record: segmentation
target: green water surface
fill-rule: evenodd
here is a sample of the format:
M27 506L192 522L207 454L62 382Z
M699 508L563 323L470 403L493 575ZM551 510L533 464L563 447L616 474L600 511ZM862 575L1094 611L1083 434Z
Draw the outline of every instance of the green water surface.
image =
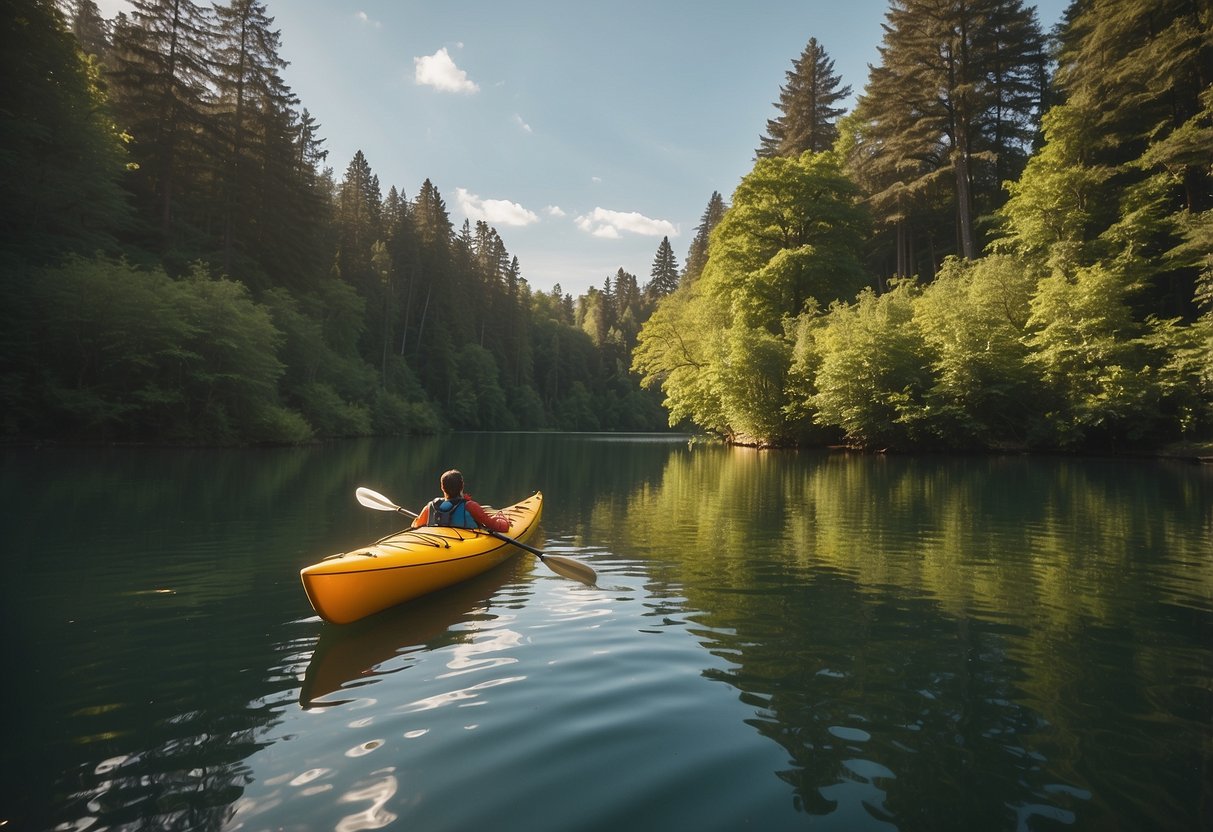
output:
M1022 457L894 457L730 449L670 436L476 434L266 450L8 449L0 455L5 577L0 587L4 697L0 829L478 830L790 830L1213 829L1213 470L1171 462ZM399 521L357 505L353 491L364 484L414 509L435 494L439 472L460 466L476 500L500 506L542 489L546 511L534 544L589 564L600 574L596 588L562 579L525 553L473 582L343 628L316 619L297 580L300 567L392 532Z

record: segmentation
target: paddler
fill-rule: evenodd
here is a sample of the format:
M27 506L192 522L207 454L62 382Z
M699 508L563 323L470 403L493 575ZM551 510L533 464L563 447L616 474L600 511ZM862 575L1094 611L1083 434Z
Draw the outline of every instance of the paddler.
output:
M425 504L412 524L413 529L424 526L450 526L473 529L483 527L500 533L509 532L510 521L503 513L497 512L491 516L464 491L465 483L460 471L453 469L443 473L440 478L440 485L443 495Z

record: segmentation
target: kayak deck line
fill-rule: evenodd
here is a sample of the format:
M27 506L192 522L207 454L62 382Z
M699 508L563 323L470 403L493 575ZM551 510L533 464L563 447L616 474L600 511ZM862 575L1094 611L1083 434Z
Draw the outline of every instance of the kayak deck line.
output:
M482 557L513 545L509 543L503 543L486 551L437 560L398 564L390 566L358 569L343 571L325 571L323 575L344 575L371 572L375 572L443 565L456 562L470 558ZM351 553L342 553L331 557L347 557L360 556L378 558L383 556L369 552L360 551Z

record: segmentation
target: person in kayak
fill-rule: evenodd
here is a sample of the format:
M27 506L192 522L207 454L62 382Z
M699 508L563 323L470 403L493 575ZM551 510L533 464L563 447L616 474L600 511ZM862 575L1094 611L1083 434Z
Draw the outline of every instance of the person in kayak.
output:
M451 526L474 529L482 526L496 532L508 532L510 525L509 519L501 512L490 515L464 491L464 478L460 471L452 469L443 473L439 481L444 496L436 498L424 506L412 524L413 529L425 526Z

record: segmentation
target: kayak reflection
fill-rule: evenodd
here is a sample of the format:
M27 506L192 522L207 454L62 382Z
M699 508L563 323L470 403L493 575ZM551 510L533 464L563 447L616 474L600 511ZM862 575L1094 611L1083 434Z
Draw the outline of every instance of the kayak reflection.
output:
M305 708L335 706L351 701L351 697L324 698L338 691L351 691L375 683L382 677L407 668L412 662L394 660L420 650L431 650L471 641L475 630L456 629L458 625L484 618L495 607L506 608L522 602L501 589L534 569L534 561L530 559L513 559L481 575L439 592L346 625L325 624L306 671L299 697L300 705Z

